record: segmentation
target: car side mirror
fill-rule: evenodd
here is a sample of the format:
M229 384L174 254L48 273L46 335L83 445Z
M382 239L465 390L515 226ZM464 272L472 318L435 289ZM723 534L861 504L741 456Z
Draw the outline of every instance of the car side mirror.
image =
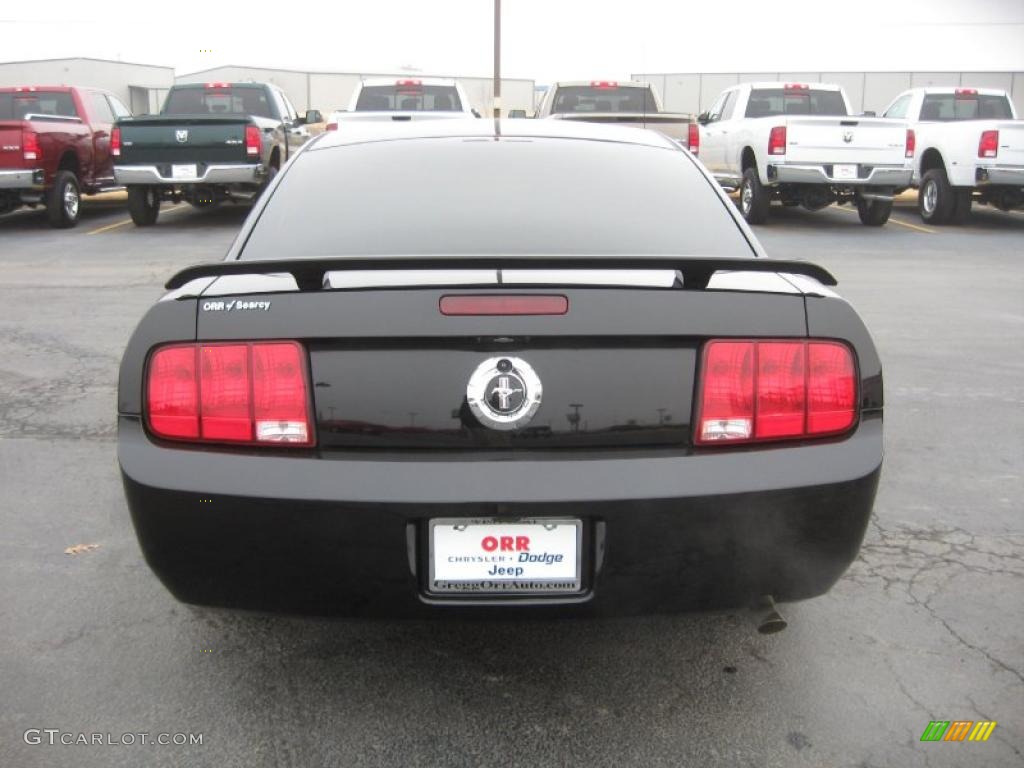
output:
M300 122L304 124L310 124L323 122L323 118L321 112L318 110L312 109L314 110L307 110L304 117L300 118Z
M707 125L710 121L710 113L706 111L699 114L697 118L697 122L702 125Z
M513 109L508 112L508 117L512 119L524 119L528 116L525 109Z

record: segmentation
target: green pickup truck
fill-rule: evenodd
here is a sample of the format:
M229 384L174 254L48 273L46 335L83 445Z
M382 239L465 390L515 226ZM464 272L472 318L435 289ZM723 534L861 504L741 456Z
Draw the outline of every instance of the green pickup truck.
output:
M299 116L285 94L276 86L263 83L231 83L215 82L172 86L159 115L118 120L112 132L111 145L116 181L127 188L131 218L137 226L155 224L162 200L185 201L196 207L211 207L224 201L251 202L261 193L291 154L311 137L305 125L322 121L316 109Z

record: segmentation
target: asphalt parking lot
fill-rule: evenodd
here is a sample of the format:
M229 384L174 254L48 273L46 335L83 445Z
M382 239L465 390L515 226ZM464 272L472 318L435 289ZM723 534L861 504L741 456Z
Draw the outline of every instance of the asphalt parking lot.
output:
M580 622L366 622L277 617L189 609L170 597L142 561L123 500L115 456L115 395L118 361L133 327L176 267L221 257L247 212L243 207L197 212L182 204L148 230L134 228L118 201L87 202L77 230L50 231L42 213L26 212L0 218L0 582L1 765L10 766L463 765L1006 766L1024 763L1024 363L1024 214L977 209L967 226L929 228L904 204L884 229L864 228L850 210L782 210L757 232L771 256L814 259L831 269L875 336L885 365L887 457L874 517L860 558L829 596L782 608L791 626L778 636L757 635L753 614L734 613ZM202 746L26 744L26 729L55 729L74 734L202 733ZM999 723L988 743L920 743L930 720L993 720ZM70 556L64 549L81 543L99 546Z

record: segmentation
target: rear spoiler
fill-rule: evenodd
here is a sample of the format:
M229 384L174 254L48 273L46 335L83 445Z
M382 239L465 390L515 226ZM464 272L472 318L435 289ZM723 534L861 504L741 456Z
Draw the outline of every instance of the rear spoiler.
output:
M234 260L195 265L182 269L167 281L165 287L170 290L180 288L196 278L241 275L291 274L301 291L323 290L326 272L347 270L372 271L388 270L529 269L675 270L682 274L684 290L704 290L714 273L720 271L786 273L810 277L827 286L835 286L837 282L834 276L823 267L808 261L754 258L644 256L632 257L522 255L496 256L428 256L335 257L306 259Z

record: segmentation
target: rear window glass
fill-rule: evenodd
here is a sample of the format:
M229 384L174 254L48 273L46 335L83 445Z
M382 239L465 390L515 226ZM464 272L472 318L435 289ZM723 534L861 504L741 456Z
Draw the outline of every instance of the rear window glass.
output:
M4 93L0 95L0 119L25 119L26 115L36 114L49 116L78 117L71 93L64 92L36 91L38 92Z
M751 256L751 250L723 201L687 155L669 148L571 139L513 137L503 141L476 136L385 141L312 149L297 156L259 218L242 252L241 259L303 258L355 255L536 254L637 254Z
M462 111L462 106L457 90L454 86L421 85L413 83L405 85L400 84L392 85L363 87L357 100L355 111Z
M1004 96L982 95L933 94L924 96L920 116L921 120L951 121L981 119L1013 119L1008 99Z
M642 87L594 86L564 86L558 88L553 98L551 112L555 114L598 113L629 113L658 112L650 88Z
M169 115L210 115L231 114L252 115L269 118L274 118L274 113L265 89L261 87L236 86L223 88L194 88L172 89L169 93L162 114Z
M836 90L772 88L774 89L752 89L744 116L749 118L770 117L789 115L836 116L847 116L847 110L841 92Z

